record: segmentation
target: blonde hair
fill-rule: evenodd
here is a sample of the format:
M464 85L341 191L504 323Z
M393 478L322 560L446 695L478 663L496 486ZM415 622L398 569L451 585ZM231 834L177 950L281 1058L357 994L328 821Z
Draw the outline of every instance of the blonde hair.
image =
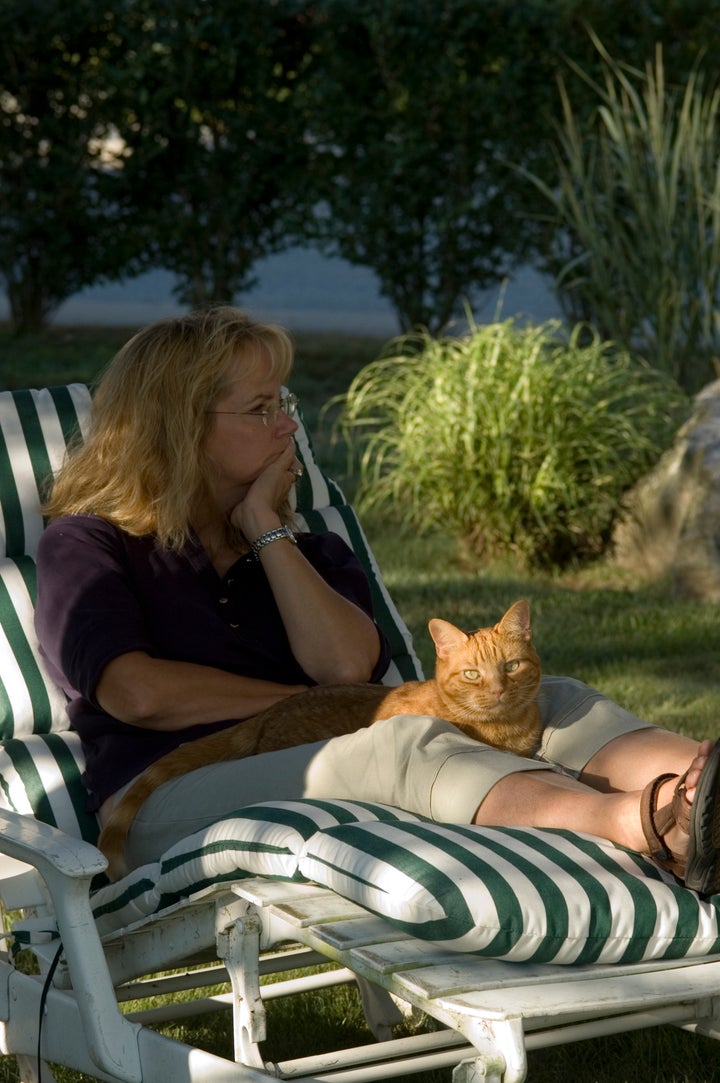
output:
M90 429L87 440L73 449L55 481L43 511L51 519L68 514L95 514L134 536L155 535L163 546L178 550L189 540L192 510L199 496L207 490L208 468L202 447L210 422L208 412L237 373L238 360L249 375L263 357L270 357L272 376L285 383L292 369L293 353L289 335L279 326L255 322L233 306L220 307L157 321L135 334L109 363L94 394Z

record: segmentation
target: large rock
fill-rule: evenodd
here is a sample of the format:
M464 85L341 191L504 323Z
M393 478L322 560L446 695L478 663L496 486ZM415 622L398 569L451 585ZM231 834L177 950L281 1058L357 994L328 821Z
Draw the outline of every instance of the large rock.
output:
M697 395L692 416L679 432L675 444L661 459L656 468L636 486L623 502L624 510L613 535L613 556L616 564L634 571L644 578L667 578L679 595L707 602L720 602L720 380L716 380Z

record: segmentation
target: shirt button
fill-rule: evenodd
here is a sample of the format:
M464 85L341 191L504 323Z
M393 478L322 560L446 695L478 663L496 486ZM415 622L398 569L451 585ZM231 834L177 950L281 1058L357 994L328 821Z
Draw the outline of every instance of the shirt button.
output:
M237 629L239 626L239 624L237 623L230 623L230 627L234 629Z
M219 603L221 604L225 604L229 601L228 597L219 597Z

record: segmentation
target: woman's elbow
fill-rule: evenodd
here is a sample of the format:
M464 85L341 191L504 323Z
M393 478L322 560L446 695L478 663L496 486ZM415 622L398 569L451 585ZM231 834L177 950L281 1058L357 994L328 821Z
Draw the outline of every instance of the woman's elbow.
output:
M364 655L359 652L343 655L334 659L331 663L327 660L315 673L310 674L318 684L354 684L371 682L379 656L379 650L373 655Z
M95 698L102 709L116 719L127 724L141 727L151 725L157 714L157 701L153 691L154 683L144 671L145 662L147 657L140 652L133 652L112 660L105 668L96 687Z

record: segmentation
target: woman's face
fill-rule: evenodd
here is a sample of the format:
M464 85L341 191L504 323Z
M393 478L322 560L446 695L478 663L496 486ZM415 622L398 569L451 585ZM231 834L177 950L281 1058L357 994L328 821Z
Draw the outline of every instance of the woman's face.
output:
M205 441L204 449L212 469L214 495L220 506L227 510L243 499L248 489L266 467L274 463L287 447L299 425L279 407L281 388L279 380L272 376L270 358L263 354L249 373L239 361L236 376L230 380L227 389L213 405L211 422Z

